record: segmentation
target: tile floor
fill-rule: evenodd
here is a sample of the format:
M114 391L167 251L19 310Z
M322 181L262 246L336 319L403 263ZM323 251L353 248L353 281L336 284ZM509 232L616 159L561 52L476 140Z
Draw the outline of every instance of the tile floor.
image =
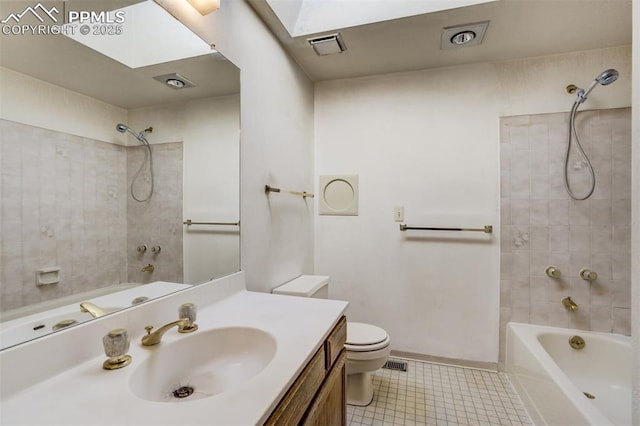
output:
M347 426L374 425L434 425L441 426L464 425L510 425L517 426L533 424L521 402L504 373L500 373L415 361L401 360L408 363L407 372L381 369L372 374L375 392L373 402L367 407L347 406Z

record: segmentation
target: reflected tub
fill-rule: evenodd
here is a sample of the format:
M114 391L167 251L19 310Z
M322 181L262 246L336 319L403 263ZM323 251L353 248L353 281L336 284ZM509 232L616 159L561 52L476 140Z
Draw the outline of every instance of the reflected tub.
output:
M632 364L631 337L621 335L516 323L509 323L507 327L505 369L511 381L536 425L631 425L631 372ZM581 349L573 349L568 342L576 334L584 339L586 345Z
M66 327L57 329L56 325L62 321L71 320L76 321L73 325L85 322L93 318L89 313L80 312L79 305L80 301L88 301L110 312L116 311L131 306L135 298L142 297L151 299L171 293L192 286L187 284L171 283L158 281L153 283L142 285L134 283L125 283L112 287L99 289L70 297L63 298L49 302L53 307L55 303L62 303L62 305L34 313L27 311L33 307L24 308L24 315L20 316L20 308L12 314L16 317L0 323L0 350L47 335L55 331L62 330ZM95 295L105 291L112 291L112 293L99 296ZM69 303L72 299L76 299L73 303Z

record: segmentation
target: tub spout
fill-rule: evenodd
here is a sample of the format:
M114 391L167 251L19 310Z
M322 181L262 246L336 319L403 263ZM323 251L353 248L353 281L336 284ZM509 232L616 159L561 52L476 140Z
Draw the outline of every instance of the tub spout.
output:
M570 298L572 297L564 297L561 302L566 309L572 311L577 311L578 309L578 305Z
M154 265L150 264L148 264L148 265L142 268L141 271L142 272L146 272L151 273L155 270Z
M90 302L83 302L81 303L80 304L80 311L83 312L89 313L93 318L96 318L104 315L108 312L103 309Z

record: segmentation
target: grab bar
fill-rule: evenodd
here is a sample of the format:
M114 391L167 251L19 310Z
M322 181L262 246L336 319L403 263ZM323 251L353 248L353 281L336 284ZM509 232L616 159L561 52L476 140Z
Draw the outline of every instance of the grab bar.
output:
M239 226L241 222L195 222L190 219L188 219L183 222L183 224L188 226L193 225L213 225L232 226Z
M282 192L291 194L301 196L304 198L314 198L314 194L304 191L301 192L299 191L286 190L278 188L271 187L270 185L265 185L265 193L267 194L271 192L273 192L282 193Z
M413 230L421 230L444 231L466 231L477 232L492 233L493 229L492 225L486 225L482 228L455 228L433 227L411 227L405 224L400 224L400 231Z

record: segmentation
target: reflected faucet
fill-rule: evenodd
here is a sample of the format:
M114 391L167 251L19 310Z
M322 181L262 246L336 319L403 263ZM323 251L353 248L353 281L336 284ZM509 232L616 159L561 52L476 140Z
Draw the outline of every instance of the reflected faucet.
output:
M561 302L566 309L572 311L577 311L578 309L578 305L573 301L572 301L571 297L564 297Z
M81 303L80 304L80 311L83 312L89 313L93 318L96 318L107 314L108 312L105 310L90 302L83 302Z
M186 303L180 306L179 313L180 319L164 325L152 332L154 326L146 326L147 335L143 336L142 341L142 346L152 346L161 342L162 337L166 331L175 326L177 326L180 333L190 333L198 329L198 325L194 322L196 318L196 306L191 303Z
M142 272L147 272L151 273L155 270L154 265L150 264L148 264L148 265L142 268L141 271Z

